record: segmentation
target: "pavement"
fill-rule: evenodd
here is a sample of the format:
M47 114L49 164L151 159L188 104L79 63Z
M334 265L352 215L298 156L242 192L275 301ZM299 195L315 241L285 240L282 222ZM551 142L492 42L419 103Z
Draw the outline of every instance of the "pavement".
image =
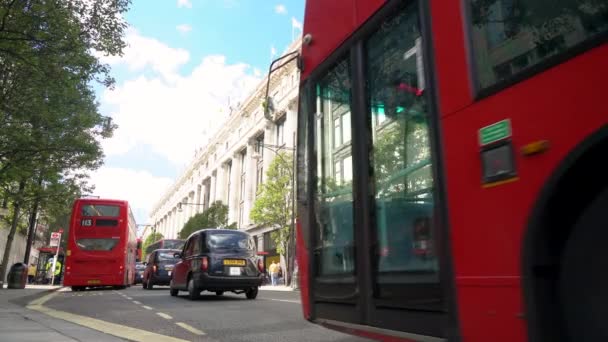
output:
M125 340L71 323L64 320L51 317L44 313L27 308L28 304L61 288L60 286L38 285L29 285L24 289L0 289L0 341L21 342L43 341L48 342L94 341L109 342L125 341Z

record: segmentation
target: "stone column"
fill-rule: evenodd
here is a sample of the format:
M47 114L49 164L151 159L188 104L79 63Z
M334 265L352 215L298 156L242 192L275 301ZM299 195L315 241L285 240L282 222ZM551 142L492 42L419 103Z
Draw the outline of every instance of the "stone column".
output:
M216 186L215 193L216 201L220 201L225 204L225 200L224 191L225 188L224 183L224 175L225 173L224 168L225 168L223 164L220 164L217 169L216 178Z
M229 207L229 223L236 222L238 223L238 215L239 193L239 188L240 170L239 163L240 153L235 153L232 158L232 168L230 176L231 178L231 185L230 189L231 191Z
M200 213L202 210L202 203L201 198L202 190L202 186L201 184L197 184L196 191L196 201L195 203L197 204L195 209L195 213Z
M209 206L212 204L211 203L215 202L216 198L216 191L217 175L217 171L213 171L211 175L210 182L210 203L207 205Z
M254 195L255 191L255 166L256 160L252 158L254 151L254 145L255 141L253 139L249 139L247 146L247 152L245 160L246 174L245 187L246 185L245 194L245 199L244 208L245 212L244 219L244 226L250 225L251 221L249 217L249 214L253 206Z
M264 133L264 144L269 144L273 145L276 141L276 137L275 128L272 122L266 121ZM266 182L267 177L266 174L270 166L274 153L267 148L264 148L263 155L263 182Z

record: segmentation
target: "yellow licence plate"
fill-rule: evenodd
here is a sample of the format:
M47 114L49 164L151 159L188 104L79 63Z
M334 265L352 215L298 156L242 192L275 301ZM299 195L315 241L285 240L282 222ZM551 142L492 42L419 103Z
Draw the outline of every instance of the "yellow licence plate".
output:
M224 259L223 262L224 265L237 266L245 266L245 260L228 259Z
M86 283L91 284L100 284L100 280L88 280L88 282Z

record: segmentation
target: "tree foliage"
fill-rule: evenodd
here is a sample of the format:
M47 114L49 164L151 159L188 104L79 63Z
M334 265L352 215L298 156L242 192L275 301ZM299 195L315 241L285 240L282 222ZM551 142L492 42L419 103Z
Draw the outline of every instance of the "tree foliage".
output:
M179 233L179 237L182 239L186 239L191 234L199 229L210 228L215 228L236 229L237 227L236 223L228 224L228 206L223 204L221 201L216 201L211 204L209 208L201 213L195 215L189 219Z
M31 209L39 206L44 214L52 220L64 217L73 199L91 190L87 185L87 171L99 168L104 155L99 141L110 136L116 127L109 119L100 114L92 86L94 82L110 87L114 84L109 67L99 60L101 55L121 55L126 43L123 38L127 25L122 15L129 7L131 0L51 0L47 1L8 0L0 2L0 193L7 207L12 209L11 227L0 269L0 282L3 278L14 235Z
M254 203L250 216L253 222L259 225L278 228L271 233L271 238L276 242L277 250L280 254L285 254L287 249L287 243L292 233L291 228L293 189L292 179L293 175L293 159L290 153L280 152L272 161L267 172L267 181L261 185L261 190Z
M163 234L162 234L158 232L154 232L147 237L142 244L142 260L145 260L146 254L145 252L148 246L153 243L164 238Z

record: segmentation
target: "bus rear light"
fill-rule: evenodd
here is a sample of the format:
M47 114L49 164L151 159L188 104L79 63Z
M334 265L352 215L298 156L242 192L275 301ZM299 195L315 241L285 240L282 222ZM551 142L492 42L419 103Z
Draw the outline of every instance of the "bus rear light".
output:
M209 264L208 257L204 256L201 260L201 266L200 266L202 271L205 272L208 270Z
M119 268L121 271L123 269L123 265L120 265Z
M262 259L258 259L257 265L260 272L263 273L264 273L264 264Z

